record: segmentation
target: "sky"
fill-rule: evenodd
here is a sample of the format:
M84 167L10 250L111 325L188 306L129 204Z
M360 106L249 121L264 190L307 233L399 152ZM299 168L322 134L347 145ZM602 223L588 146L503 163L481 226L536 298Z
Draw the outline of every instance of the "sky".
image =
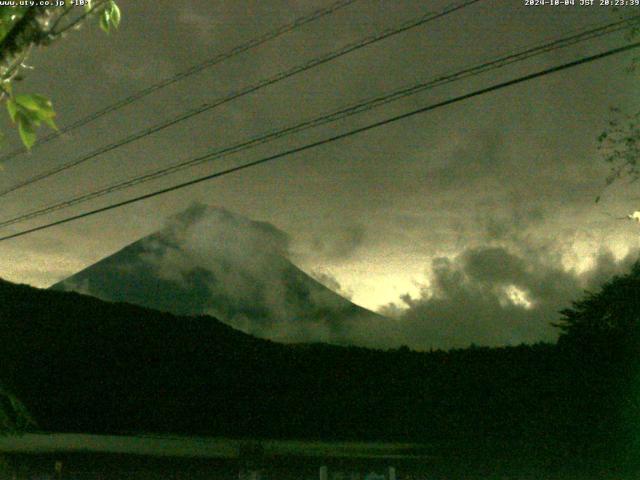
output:
M593 289L637 258L640 225L615 218L640 209L638 184L618 183L601 192L608 169L597 150L597 137L611 119L611 106L638 111L638 73L628 73L633 51L510 87L176 192L12 240L0 242L0 277L45 288L160 228L172 216L199 201L257 221L269 223L289 237L289 257L297 266L364 306L402 321L407 343L423 348L477 344L505 344L553 339L556 333L548 324L586 288ZM7 218L336 109L403 86L407 86L626 15L639 14L637 6L615 11L607 7L526 7L521 0L484 0L446 17L362 49L164 130L2 198L2 219ZM53 45L33 52L28 63L34 67L16 89L45 94L53 100L61 126L331 2L282 0L190 1L119 0L123 17L121 28L107 35L94 25L75 31ZM211 100L380 31L449 5L449 1L359 0L349 6L260 47L183 80L26 154L4 163L0 176L0 189ZM366 113L44 217L2 230L10 233L256 159L502 81L624 44L624 34L614 34L412 96ZM6 118L0 117L7 152L19 143Z

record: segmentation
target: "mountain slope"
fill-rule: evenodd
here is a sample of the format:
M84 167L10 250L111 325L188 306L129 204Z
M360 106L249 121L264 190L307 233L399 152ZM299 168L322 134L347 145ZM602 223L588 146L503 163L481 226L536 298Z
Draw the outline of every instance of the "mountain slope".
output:
M375 346L363 333L368 325L389 329L388 344L392 344L391 321L352 303L313 279L288 260L286 235L269 224L249 220L221 209L195 205L175 218L161 231L139 240L51 287L56 290L79 291L105 300L129 302L179 315L212 315L245 332L282 341L324 341Z
M326 438L409 438L416 437L415 420L426 413L415 409L426 384L401 373L406 366L407 355L372 350L321 345L283 345L255 338L233 329L211 317L180 317L125 303L112 303L76 293L37 289L0 280L0 381L13 391L27 407L43 430L96 433L155 432L217 435L237 437Z
M1 380L7 384L27 406L44 429L104 431L151 428L166 425L166 430L189 430L194 419L187 415L180 419L162 416L172 411L175 418L177 405L200 412L209 410L199 403L206 399L214 406L225 397L233 397L234 376L239 375L243 368L252 368L252 358L247 352L269 350L271 346L269 342L256 339L235 330L210 317L182 318L126 304L104 302L94 298L71 293L50 292L0 281L0 337L3 347L0 353ZM247 363L229 368L239 351ZM215 379L213 385L202 380ZM191 398L189 392L199 392Z

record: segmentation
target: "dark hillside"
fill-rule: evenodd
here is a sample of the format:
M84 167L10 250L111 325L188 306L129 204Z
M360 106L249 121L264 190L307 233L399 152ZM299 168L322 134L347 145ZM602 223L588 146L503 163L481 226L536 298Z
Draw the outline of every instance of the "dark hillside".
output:
M386 351L318 344L284 345L258 339L234 330L211 317L180 317L124 303L110 303L75 293L41 290L2 281L0 285L1 380L27 405L42 430L104 433L161 432L246 437L393 440L429 441L474 451L493 449L505 453L501 445L525 445L536 459L574 457L597 439L610 438L616 433L610 411L601 408L606 392L590 377L571 351L546 344L492 349L475 347L457 351L414 352L404 348Z

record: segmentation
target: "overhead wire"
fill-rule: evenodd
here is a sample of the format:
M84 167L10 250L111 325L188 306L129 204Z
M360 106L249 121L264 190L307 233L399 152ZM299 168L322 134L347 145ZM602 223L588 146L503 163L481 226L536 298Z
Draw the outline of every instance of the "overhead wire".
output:
M116 102L106 106L38 139L31 149L36 148L78 128L85 126L103 116L116 111L160 90L211 67L215 66L227 60L247 51L260 46L285 34L333 13L354 3L359 0L339 0L324 8L315 10L309 14L298 18L291 22L252 39L225 52L214 56L177 73L170 77L163 79ZM0 164L28 151L24 147L20 147L0 156Z
M0 237L0 241L4 241L47 229L60 225L135 203L197 184L270 162L288 156L299 153L362 133L452 104L555 73L618 54L640 47L640 41L612 49L532 73L476 90L397 115L320 140L316 141L223 170L128 199L42 225ZM198 158L206 158L206 155Z
M119 140L98 148L80 157L18 182L0 191L0 197L82 164L92 159L160 131L215 108L311 69L375 43L407 31L467 7L483 0L467 0L448 7L437 13L429 13L396 27L387 29L353 43L348 44L336 50L289 69L256 83L185 112L165 121L132 134Z
M494 59L422 82L371 98L294 125L265 134L210 152L204 159L200 158L183 161L130 178L58 203L34 210L0 222L0 228L19 223L92 200L106 195L163 177L200 164L225 157L274 140L374 109L417 93L469 77L479 75L541 54L550 52L625 29L634 22L640 19L640 15L583 30L576 34L546 42L525 50L510 53Z

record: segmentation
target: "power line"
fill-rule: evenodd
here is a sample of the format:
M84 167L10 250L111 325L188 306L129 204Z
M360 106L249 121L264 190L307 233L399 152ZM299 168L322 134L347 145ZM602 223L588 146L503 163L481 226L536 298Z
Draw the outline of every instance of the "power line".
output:
M348 6L359 0L340 0L325 8L316 10L308 15L296 19L292 22L279 27L221 54L215 56L136 92L116 102L90 114L60 129L38 139L32 148L40 146L64 134L88 124L103 116L118 110L153 93L209 68L219 64L233 57L252 49L260 46L285 34ZM0 157L1 164L27 151L24 147L19 147Z
M554 40L523 51L511 53L493 60L489 61L407 87L340 109L324 115L229 146L208 153L206 157L179 162L102 188L46 207L34 210L0 222L0 228L42 216L46 214L76 205L125 189L163 177L188 168L246 150L253 147L325 124L343 119L356 114L362 113L408 96L465 78L474 76L542 54L625 29L640 18L638 16L588 29L582 29L578 34Z
M339 49L282 72L235 92L187 111L175 117L130 135L113 143L103 146L76 159L29 178L0 191L0 197L54 175L75 167L103 154L170 127L195 116L279 82L372 44L417 27L457 11L483 0L468 0L448 7L437 13L429 13L409 22L404 23L398 27L387 29L377 34L365 38L357 42L349 44Z
M250 162L152 192L69 217L43 225L12 234L0 237L0 241L8 240L107 211L161 195L209 180L217 178L291 155L305 151L368 131L420 114L504 88L581 65L640 47L640 42L630 44L586 57L554 67L546 69L487 87L398 115L330 137ZM208 154L199 158L206 158Z

